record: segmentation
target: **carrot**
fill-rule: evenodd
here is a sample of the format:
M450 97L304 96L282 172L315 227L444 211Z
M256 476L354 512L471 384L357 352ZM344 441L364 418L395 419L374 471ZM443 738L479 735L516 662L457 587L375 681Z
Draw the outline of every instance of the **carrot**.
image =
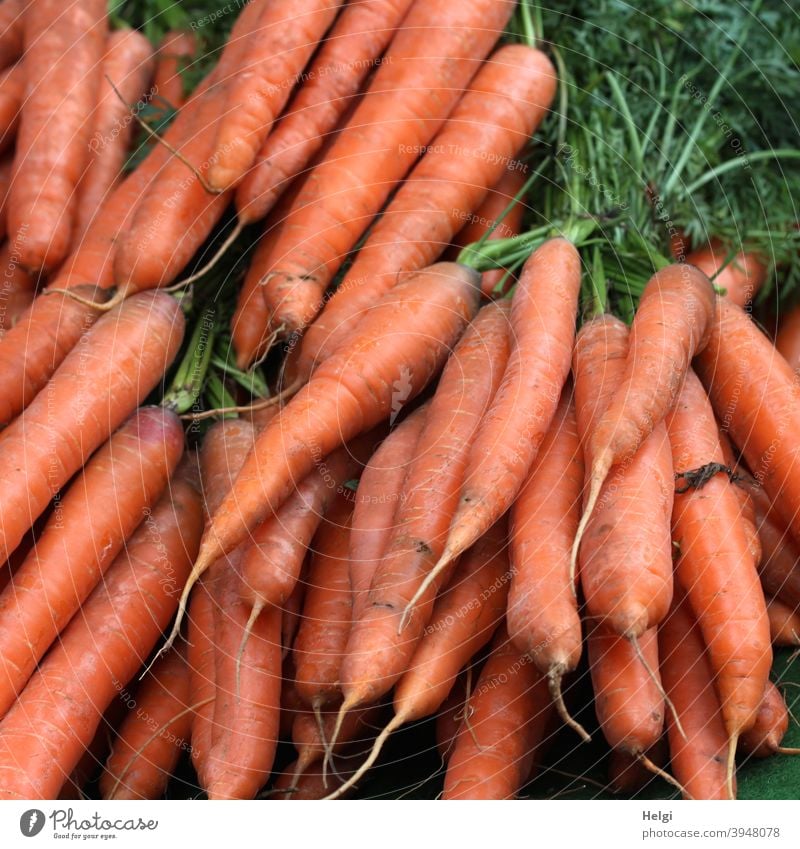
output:
M581 538L591 517L602 487L612 467L630 459L664 418L674 403L692 359L706 345L715 309L714 291L706 276L692 266L677 264L661 269L651 278L644 290L632 325L624 375L614 394L593 430L587 448L591 458L588 496L573 550L573 562L577 557Z
M0 249L0 332L11 328L18 322L20 317L34 300L36 279L22 268L12 246L5 244Z
M243 600L252 606L254 619L268 605L283 606L294 589L306 554L319 525L329 506L346 481L357 473L358 463L349 446L345 446L326 458L320 458L318 465L297 486L296 490L274 515L267 518L253 532L251 542L243 554L242 574L243 580Z
M717 474L697 488L677 487L673 516L673 536L679 548L676 574L698 623L708 654L708 661L713 671L731 746L734 752L739 735L753 724L768 679L772 658L767 610L747 532L740 521L741 504L727 475ZM724 455L719 442L718 430L711 405L697 377L690 369L674 406L666 419L678 485L683 471L696 469L711 463L724 463Z
M509 356L508 303L487 305L470 325L450 358L431 402L403 488L403 498L396 515L395 526L374 576L361 614L353 624L341 670L343 699L342 713L358 705L376 701L403 674L431 616L439 585L447 579L443 572L425 587L428 574L443 550L448 529L458 499L471 444L502 379Z
M128 713L121 725L100 779L100 791L103 799L156 799L161 797L183 749L187 747L192 721L189 681L190 670L183 655L176 651L162 657L136 693L136 709Z
M322 43L312 64L301 76L302 83L279 122L266 137L252 167L239 184L236 194L236 205L240 222L250 223L266 216L290 181L304 169L321 148L324 138L334 130L348 106L358 95L359 88L370 70L377 63L411 4L411 0L352 0L345 5L330 32Z
M476 274L466 267L453 264L438 264L408 279L374 307L363 320L347 351L328 359L312 379L262 431L233 488L211 519L190 585L221 555L236 548L261 521L276 511L294 489L295 483L313 468L316 457L325 456L345 442L389 416L393 401L393 382L403 379L403 389L409 400L419 393L439 370L450 348L477 306Z
M153 71L154 63L153 50L147 38L136 30L119 30L108 36L102 63L102 74L98 101L91 115L86 118L91 124L92 134L88 143L91 155L77 187L78 198L73 240L79 244L93 219L99 214L104 202L119 179L128 154L133 128L129 108L140 109Z
M508 19L512 6L503 0L476 0L468 5L451 0L439 0L413 4L366 93L347 124L297 196L269 255L260 267L275 296L270 302L281 305L281 317L271 317L273 328L284 322L287 334L305 327L320 307L320 297L345 258L393 190L440 127Z
M501 629L496 638L493 651L482 671L476 688L470 697L465 718L448 763L442 799L509 799L519 792L530 774L537 748L541 745L552 711L547 681L527 658L519 653Z
M184 436L177 416L157 408L144 408L131 418L88 463L82 474L61 498L41 537L0 598L0 717L7 711L33 672L37 663L84 601L165 486L181 455Z
M14 62L22 55L24 46L24 14L26 7L26 0L4 0L0 5L0 68L4 68Z
M521 232L526 207L522 198L515 200L525 184L526 178L523 169L514 167L517 163L508 163L503 174L488 194L479 208L467 218L467 222L456 235L452 243L456 246L462 248L484 239L488 241L516 236ZM491 298L505 295L514 283L512 276L503 269L495 269L483 273L481 286L484 297Z
M202 518L198 496L191 486L178 482L172 487L106 573L105 580L86 601L79 616L73 619L13 708L0 723L0 799L53 799L92 739L105 710L123 685L132 678L151 650L175 610L178 592L186 578L201 530Z
M394 197L359 252L358 259L340 287L347 304L349 321L396 281L398 273L412 272L434 261L447 246L465 218L476 209L546 114L556 89L556 73L544 53L523 45L506 45L494 53L481 68L423 157ZM291 269L296 260L278 252L293 247L280 238L265 270L263 292L272 316L272 329L282 324L291 332L303 329L318 313L329 277L325 272L319 277L311 266L303 277ZM346 332L341 313L328 327L337 327L337 338ZM290 211L286 232L287 240L293 233L293 216ZM328 339L326 345L330 351L337 343ZM303 245L303 257L312 255ZM360 206L353 214L363 215Z
M6 429L0 444L0 562L6 558L53 496L136 407L159 381L176 354L183 333L184 319L176 301L164 294L146 293L130 300L106 315L94 326L83 344L66 358L52 379L21 416Z
M294 643L294 654L296 671L295 684L302 698L318 716L322 708L335 700L339 692L340 669L351 626L352 610L352 594L350 589L348 552L349 542L349 526L353 505L342 495L332 505L314 539L302 617Z
M800 307L795 307L786 314L780 322L775 340L775 347L795 372L800 368Z
M366 602L370 584L396 524L396 518L403 495L403 486L409 467L413 461L420 434L426 419L427 405L423 405L395 427L372 456L361 475L356 492L350 535L350 583L353 594L354 619L358 617Z
M240 549L214 563L210 576L209 590L214 606L214 674L213 715L209 749L198 754L196 761L201 782L210 799L227 798L253 798L271 771L278 734L281 677L280 610L274 609L253 624L251 638L244 644L243 636L249 620L249 606L242 602L241 555ZM221 421L206 436L201 457L205 498L208 512L215 510L230 487L253 442L254 430L246 420Z
M676 598L669 616L659 627L658 646L661 658L661 672L665 689L680 719L683 735L670 714L667 719L667 732L673 773L684 789L684 798L699 799L726 799L734 795L728 782L735 783L735 776L728 776L726 764L729 747L729 735L722 716L722 707L714 685L714 677L700 630L687 602Z
M606 625L594 622L590 628L587 637L589 663L595 698L595 709L600 726L609 745L637 758L656 744L664 728L664 699L657 676L659 660L656 629L652 628L644 632L639 639L639 647L647 665L656 673L656 680L647 671L631 641L617 634Z
M752 300L762 287L767 277L767 267L762 257L750 252L740 251L734 255L728 264L722 267L728 258L729 249L716 239L711 239L707 245L693 251L686 256L686 261L698 268L711 279L715 285L725 290L725 297L742 308Z
M282 111L296 78L303 69L319 41L333 21L341 5L341 0L274 0L259 4L263 7L258 24L258 36L244 55L237 75L229 82L230 111L216 130L209 179L210 185L220 192L235 186L251 168L275 120Z
M800 750L782 747L781 743L789 725L789 715L785 701L780 691L772 682L768 680L754 725L741 736L740 745L743 752L752 757L759 758L769 757L774 754L800 754Z
M560 395L568 374L575 333L575 320L580 284L580 258L573 245L563 238L553 238L537 249L526 262L517 285L511 308L512 350L503 380L474 440L457 509L452 521L444 551L437 565L422 584L421 590L451 561L474 542L513 503L527 476L556 411Z
M759 537L762 545L762 558L758 568L763 588L767 595L777 598L792 609L800 608L800 551L797 544L771 506L768 496L757 488L752 491Z
M76 188L88 159L91 124L86 119L97 101L107 25L106 0L84 0L65 9L60 0L36 0L35 11L24 16L26 50L23 61L27 89L19 127L9 209L9 234L18 239L22 264L33 270L55 268L66 257L70 247L76 209Z
M300 574L293 590L282 609L281 634L282 656L284 660L291 655L291 650L299 626L306 589L307 562L302 566Z
M742 309L724 299L719 299L717 318L712 324L708 345L698 358L695 366L724 430L728 432L741 451L756 480L762 485L778 513L797 539L800 539L800 458L794 450L794 434L800 426L800 396L797 391L794 372Z
M197 38L193 32L180 30L166 32L159 44L156 55L156 63L153 84L156 95L174 109L179 110L185 102L185 85L182 73L196 56L198 47Z
M0 72L0 152L4 152L14 144L19 123L19 118L25 94L25 73L22 63L18 63Z
M394 702L394 715L378 737L367 759L336 795L343 793L359 780L376 761L385 742L393 732L404 724L435 714L453 688L460 671L480 649L490 641L505 611L510 575L507 547L507 523L501 520L465 554L447 589L437 601L430 621L395 689ZM339 741L339 734L334 731L333 739Z
M587 741L590 735L569 716L560 693L563 675L574 670L580 660L582 645L581 625L570 575L570 552L580 515L580 499L583 486L584 462L578 435L571 385L564 390L557 411L528 477L511 509L510 557L513 566L507 616L509 635L517 648L529 656L539 671L547 677L553 700L563 721Z
M767 603L767 611L769 619L771 639L773 646L800 646L800 612L774 598L768 598Z
M251 608L239 600L242 592L240 564L230 563L221 580L223 587L218 597L224 602L215 631L217 659L214 725L216 733L203 775L203 783L209 799L252 799L270 775L277 744L280 713L281 667L281 611L277 607L266 611L254 625L244 648L240 651Z

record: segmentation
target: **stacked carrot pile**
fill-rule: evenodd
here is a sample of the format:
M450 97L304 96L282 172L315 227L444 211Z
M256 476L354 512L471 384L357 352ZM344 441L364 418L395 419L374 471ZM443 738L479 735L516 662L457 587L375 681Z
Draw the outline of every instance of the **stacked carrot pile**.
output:
M0 112L4 276L0 311L0 798L54 798L83 790L90 778L106 798L159 798L188 751L200 787L211 798L334 798L352 791L400 726L437 715L447 798L512 798L526 785L555 728L588 739L563 684L588 662L595 714L621 774L644 765L693 799L734 797L736 757L779 753L789 717L782 695L769 679L773 645L800 645L800 464L791 442L800 422L794 370L735 300L716 292L708 278L723 262L663 264L644 287L630 327L605 310L604 281L583 271L584 231L521 234L526 168L517 160L549 110L558 86L553 64L533 43L500 43L516 5L510 0L253 0L244 6L214 67L186 99L179 70L198 48L187 33L170 33L157 50L134 29L109 32L104 0L4 0L0 5ZM217 354L201 331L184 341L185 311L233 243L252 232L257 243L230 309L230 359L217 368L240 379L284 342L275 394L255 406L238 397L202 435L181 425L173 390L195 385ZM176 115L163 135L152 130L130 167L142 111L159 102ZM294 744L296 761L275 771L279 740ZM788 327L778 347L789 356L800 336Z

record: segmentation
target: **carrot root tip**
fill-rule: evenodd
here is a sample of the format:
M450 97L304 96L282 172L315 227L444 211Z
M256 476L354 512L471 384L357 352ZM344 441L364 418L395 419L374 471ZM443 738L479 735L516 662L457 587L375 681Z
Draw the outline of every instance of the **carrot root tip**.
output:
M560 666L551 670L548 674L548 684L549 690L559 716L566 725L577 733L583 742L591 742L591 736L582 725L573 718L567 709L563 698L562 685L563 671Z

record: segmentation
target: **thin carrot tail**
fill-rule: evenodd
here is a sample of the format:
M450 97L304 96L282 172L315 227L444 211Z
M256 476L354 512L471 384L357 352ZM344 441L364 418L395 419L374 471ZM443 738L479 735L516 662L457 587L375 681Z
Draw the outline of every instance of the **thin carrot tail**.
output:
M800 748L786 747L778 746L775 750L776 754L789 755L800 755Z
M729 800L736 801L736 795L734 787L735 767L735 757L740 731L737 731L730 735L728 753L727 763L726 782Z
M414 608L425 592L438 577L461 552L454 549L448 544L439 560L434 567L424 579L404 609L398 628L398 634L401 634L407 625Z
M43 289L43 295L61 294L82 305L96 310L99 312L108 312L121 303L127 295L127 291L123 288L118 289L114 295L109 300L102 302L95 301L82 297L70 289L54 288Z
M577 568L580 545L599 498L601 490L611 466L609 453L605 452L594 462L590 479L590 489L588 499L579 523L571 553L570 564L570 582L575 596L577 596Z
M236 698L238 702L240 698L240 683L241 661L248 641L251 635L256 622L265 605L262 601L253 606L251 613L245 628L238 652L236 662Z
M580 736L583 742L591 742L591 736L580 723L579 723L572 717L567 709L563 699L562 686L561 687L564 671L560 663L552 668L548 673L548 684L549 690L557 711L563 722Z
M206 192L215 195L220 194L225 190L212 187L204 177L199 169L195 166L176 148L141 118L136 108L131 108L109 76L104 76L117 96L129 109L131 115L138 125L152 138L159 144L163 146L192 172Z
M205 276L213 270L241 234L246 223L240 219L217 251L208 262L193 274L175 284L162 290L170 293L183 290Z
M666 781L673 786L678 789L685 798L690 800L693 798L686 790L680 782L673 776L665 770L661 768L643 753L638 753L637 758L647 770Z
M217 416L235 413L242 413L255 412L279 404L293 396L306 383L302 378L298 378L279 393L269 398L247 405L206 410L199 413L189 413L179 416L183 420L199 421Z
M328 767L332 764L333 750L327 739L325 731L324 722L321 711L322 703L322 699L318 697L311 702L312 711L316 720L320 737L324 752L322 768L322 777L323 785L327 790L328 784Z
M187 609L189 596L193 587L212 563L204 560L201 552L191 572L180 597L174 623L165 643L144 670L140 679L145 676L160 657L170 650L178 636Z
M642 664L648 675L654 683L665 702L673 717L676 727L684 740L688 739L676 710L674 704L664 689L662 684L655 672L649 664L643 654L640 647L638 639L634 634L627 637L630 641L639 660Z
M357 695L352 695L345 698L339 710L329 744L330 751L333 751L339 736L346 714L351 710L359 705L361 698Z
M391 734L404 723L404 717L400 714L394 716L377 737L369 754L365 761L353 775L342 785L326 797L325 800L333 800L340 797L357 783L375 763L385 743Z

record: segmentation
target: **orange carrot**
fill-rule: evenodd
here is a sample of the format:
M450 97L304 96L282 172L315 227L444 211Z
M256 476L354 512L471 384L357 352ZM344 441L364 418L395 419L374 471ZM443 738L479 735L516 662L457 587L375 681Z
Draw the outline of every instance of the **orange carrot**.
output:
M751 472L774 504L774 508L796 538L800 541L800 457L794 449L794 434L800 426L800 396L797 392L794 372L742 309L724 299L719 299L717 316L711 327L708 345L698 358L695 367L705 386L722 427L741 451Z
M404 492L403 486L409 468L414 459L419 437L426 420L427 405L422 405L394 429L374 453L361 475L355 497L355 502L350 534L350 583L353 594L353 615L357 618L365 603L372 580L396 524L396 518Z
M774 646L788 646L793 647L800 646L800 612L774 598L768 598L767 603L767 611L769 619L771 640Z
M376 761L385 742L393 732L404 724L435 714L453 688L460 670L484 646L490 641L505 611L510 575L507 547L507 523L501 520L465 554L449 586L436 603L430 622L395 689L394 702L394 716L379 735L369 756L348 782L337 791L337 795L345 792L362 777ZM339 741L339 735L335 730L333 739Z
M366 93L347 124L297 196L261 272L278 294L273 303L282 303L282 316L272 324L286 323L286 333L305 327L320 307L320 297L345 258L393 190L440 127L481 62L496 41L513 8L504 0L476 0L469 4L448 0L413 4ZM281 302L281 290L287 293L286 303Z
M302 617L294 643L295 685L302 698L319 715L321 708L335 700L339 692L338 685L341 665L350 630L352 615L352 594L350 589L348 552L349 542L349 526L353 505L341 494L332 504L314 539Z
M438 588L447 578L442 571L420 592L443 549L463 481L470 446L503 378L509 354L508 302L490 304L481 311L464 334L448 362L428 410L415 452L416 457L408 472L393 531L372 580L366 601L351 631L340 675L344 700L342 711L379 699L404 672L432 614Z
M514 201L526 182L526 176L522 168L514 167L520 163L508 163L503 174L488 194L479 208L467 220L467 224L454 236L453 245L463 248L484 238L488 241L513 237L521 233L524 214L526 209L524 198ZM484 297L491 298L505 295L515 282L503 268L483 272L481 288Z
M347 351L328 359L312 379L262 431L231 492L211 519L191 583L219 556L236 548L261 521L277 510L294 489L295 483L313 468L316 456L325 456L345 442L386 418L397 399L392 383L402 380L403 393L409 400L419 393L439 370L449 350L477 306L476 272L455 264L438 264L404 281L371 310L360 325Z
M791 310L781 319L775 341L776 348L795 372L800 368L800 307L796 307Z
M563 238L553 238L537 249L525 264L512 301L511 314L512 350L503 380L474 440L457 510L451 524L444 553L426 581L432 580L437 573L471 544L511 506L524 482L555 414L561 392L568 375L575 333L575 321L580 284L580 258L573 245Z
M22 63L18 63L0 72L0 152L4 152L13 145L16 136L19 123L19 118L25 94L25 73Z
M219 192L238 184L252 166L276 118L280 115L296 80L322 37L335 18L343 0L272 0L265 2L254 1L263 7L258 23L258 36L244 54L238 73L228 84L230 103L229 113L216 129L208 182Z
M0 68L4 68L14 62L22 55L24 46L24 14L26 7L26 0L4 0L0 5Z
M183 433L177 416L158 408L144 408L131 418L88 463L82 474L61 498L41 537L0 598L0 717L7 711L34 671L38 662L87 597L164 488L182 453Z
M88 159L91 123L86 120L97 102L107 26L106 0L83 0L66 8L60 0L37 0L34 12L24 16L26 52L23 61L27 89L18 134L9 209L9 233L17 239L22 264L33 270L55 268L67 256L71 243L76 207L76 189Z
M657 271L645 287L631 328L630 341L624 376L590 436L587 450L591 456L589 493L573 549L573 560L577 557L580 540L590 519L602 487L612 467L629 460L663 419L675 401L692 358L706 346L715 308L713 288L704 274L692 266L676 264Z
M426 153L393 198L359 252L358 259L340 286L339 314L326 327L336 327L336 336L341 339L357 315L397 280L398 274L418 270L436 259L445 249L465 218L476 209L545 116L556 90L556 73L544 53L523 45L507 45L497 50L481 68ZM303 329L318 312L329 277L325 272L319 277L313 268L303 276L287 271L295 260L278 252L292 247L280 238L265 268L263 290L271 314L272 330L283 324L289 332ZM292 235L293 217L290 212L286 233L287 239ZM339 342L326 338L325 347L332 351Z
M282 656L285 661L289 657L300 622L306 587L307 561L301 569L300 575L294 589L282 609L281 634Z
M619 749L612 749L609 761L609 782L615 792L632 796L646 786L658 772L667 766L668 756L666 738L662 735L657 744L645 753L646 760ZM656 766L656 771L648 767L646 763Z
M750 489L754 505L759 537L762 548L762 557L759 566L760 579L765 592L770 596L777 598L794 610L800 607L800 549L770 504L769 498L758 486Z
M662 733L664 725L664 699L657 680L649 674L631 641L617 634L606 625L594 622L590 627L587 638L590 671L595 695L595 709L600 726L609 745L637 757L655 745ZM652 628L643 633L639 639L639 648L648 666L657 676L659 660L656 629Z
M184 319L177 302L165 294L147 293L131 299L103 317L92 329L84 343L67 357L51 380L22 415L7 428L0 443L0 561L4 560L56 493L159 382L176 353L183 333Z
M772 682L768 680L754 725L742 735L740 742L741 749L751 757L764 758L776 753L783 754L799 754L800 750L784 748L781 743L789 725L789 715L785 701L780 691Z
M120 177L127 157L134 126L129 113L131 108L140 110L154 66L153 50L147 38L136 30L118 30L108 37L102 64L99 98L88 120L93 128L89 143L91 155L77 188L78 198L73 240L79 244L93 219L99 214L102 206Z
M683 732L681 733L671 715L666 718L672 771L684 789L684 797L695 799L729 799L726 763L729 746L729 735L724 723L721 704L714 685L714 677L700 630L687 602L676 599L669 616L659 627L659 649L661 657L661 672L665 689L679 717Z
M94 736L106 707L141 666L174 612L179 591L186 578L199 539L202 519L198 495L188 484L176 482L106 573L105 580L85 603L80 614L72 620L19 699L0 724L0 799L53 799Z
M676 574L695 616L707 650L722 708L723 717L733 751L739 735L753 724L768 679L772 658L769 624L764 596L746 530L740 521L741 504L727 475L717 474L697 488L681 484L681 473L713 463L724 463L724 455L719 443L718 430L711 405L700 382L690 368L672 411L666 418L678 486L673 514L673 536L679 548Z
M580 503L584 474L584 461L578 436L571 385L564 389L557 411L528 477L511 509L511 529L510 550L513 569L507 616L509 635L518 649L530 656L539 671L547 677L553 699L563 720L586 740L589 735L567 713L561 693L562 676L575 669L580 659L582 646L581 625L570 575L570 552L580 515Z
M721 268L728 258L729 249L716 239L712 239L706 246L696 249L687 255L685 261L695 266L712 279L715 285L725 290L725 297L742 308L752 300L762 287L767 277L767 268L762 257L749 252L741 251L735 254L728 264Z
M197 38L193 32L178 30L166 33L159 44L157 51L155 72L153 82L156 95L175 110L181 109L186 99L184 79L182 73L196 56L198 45Z
M281 680L281 611L277 607L266 611L253 626L245 647L239 651L249 622L250 607L241 601L241 576L237 563L232 563L221 579L223 588L219 596L225 606L219 613L219 627L215 629L217 660L217 695L215 701L214 723L216 734L204 772L204 786L210 799L253 799L266 780L271 770L278 738Z
M242 180L236 192L236 204L240 222L250 223L265 217L291 180L304 169L320 149L326 136L333 131L350 103L358 96L359 88L369 72L377 63L410 5L412 0L351 0L344 8L323 42L309 70L302 74L300 87L278 123L266 138L252 167Z
M320 458L318 465L298 485L296 490L274 515L269 517L253 531L251 543L243 553L242 569L244 601L252 605L255 618L266 605L283 606L293 591L307 551L322 519L337 493L341 493L343 484L357 473L358 463L350 446L345 446L326 458Z
M103 799L157 799L161 797L183 749L187 748L192 721L192 709L190 701L189 668L183 655L176 651L161 658L136 693L136 709L128 713L121 725L100 779L100 789Z
M470 697L462 727L447 765L443 799L512 799L529 777L537 749L543 741L552 710L547 681L527 658L518 653L502 628L495 640L494 650L483 669L476 688Z
M22 268L12 246L5 244L0 249L0 332L11 328L18 322L20 317L34 300L36 279Z

